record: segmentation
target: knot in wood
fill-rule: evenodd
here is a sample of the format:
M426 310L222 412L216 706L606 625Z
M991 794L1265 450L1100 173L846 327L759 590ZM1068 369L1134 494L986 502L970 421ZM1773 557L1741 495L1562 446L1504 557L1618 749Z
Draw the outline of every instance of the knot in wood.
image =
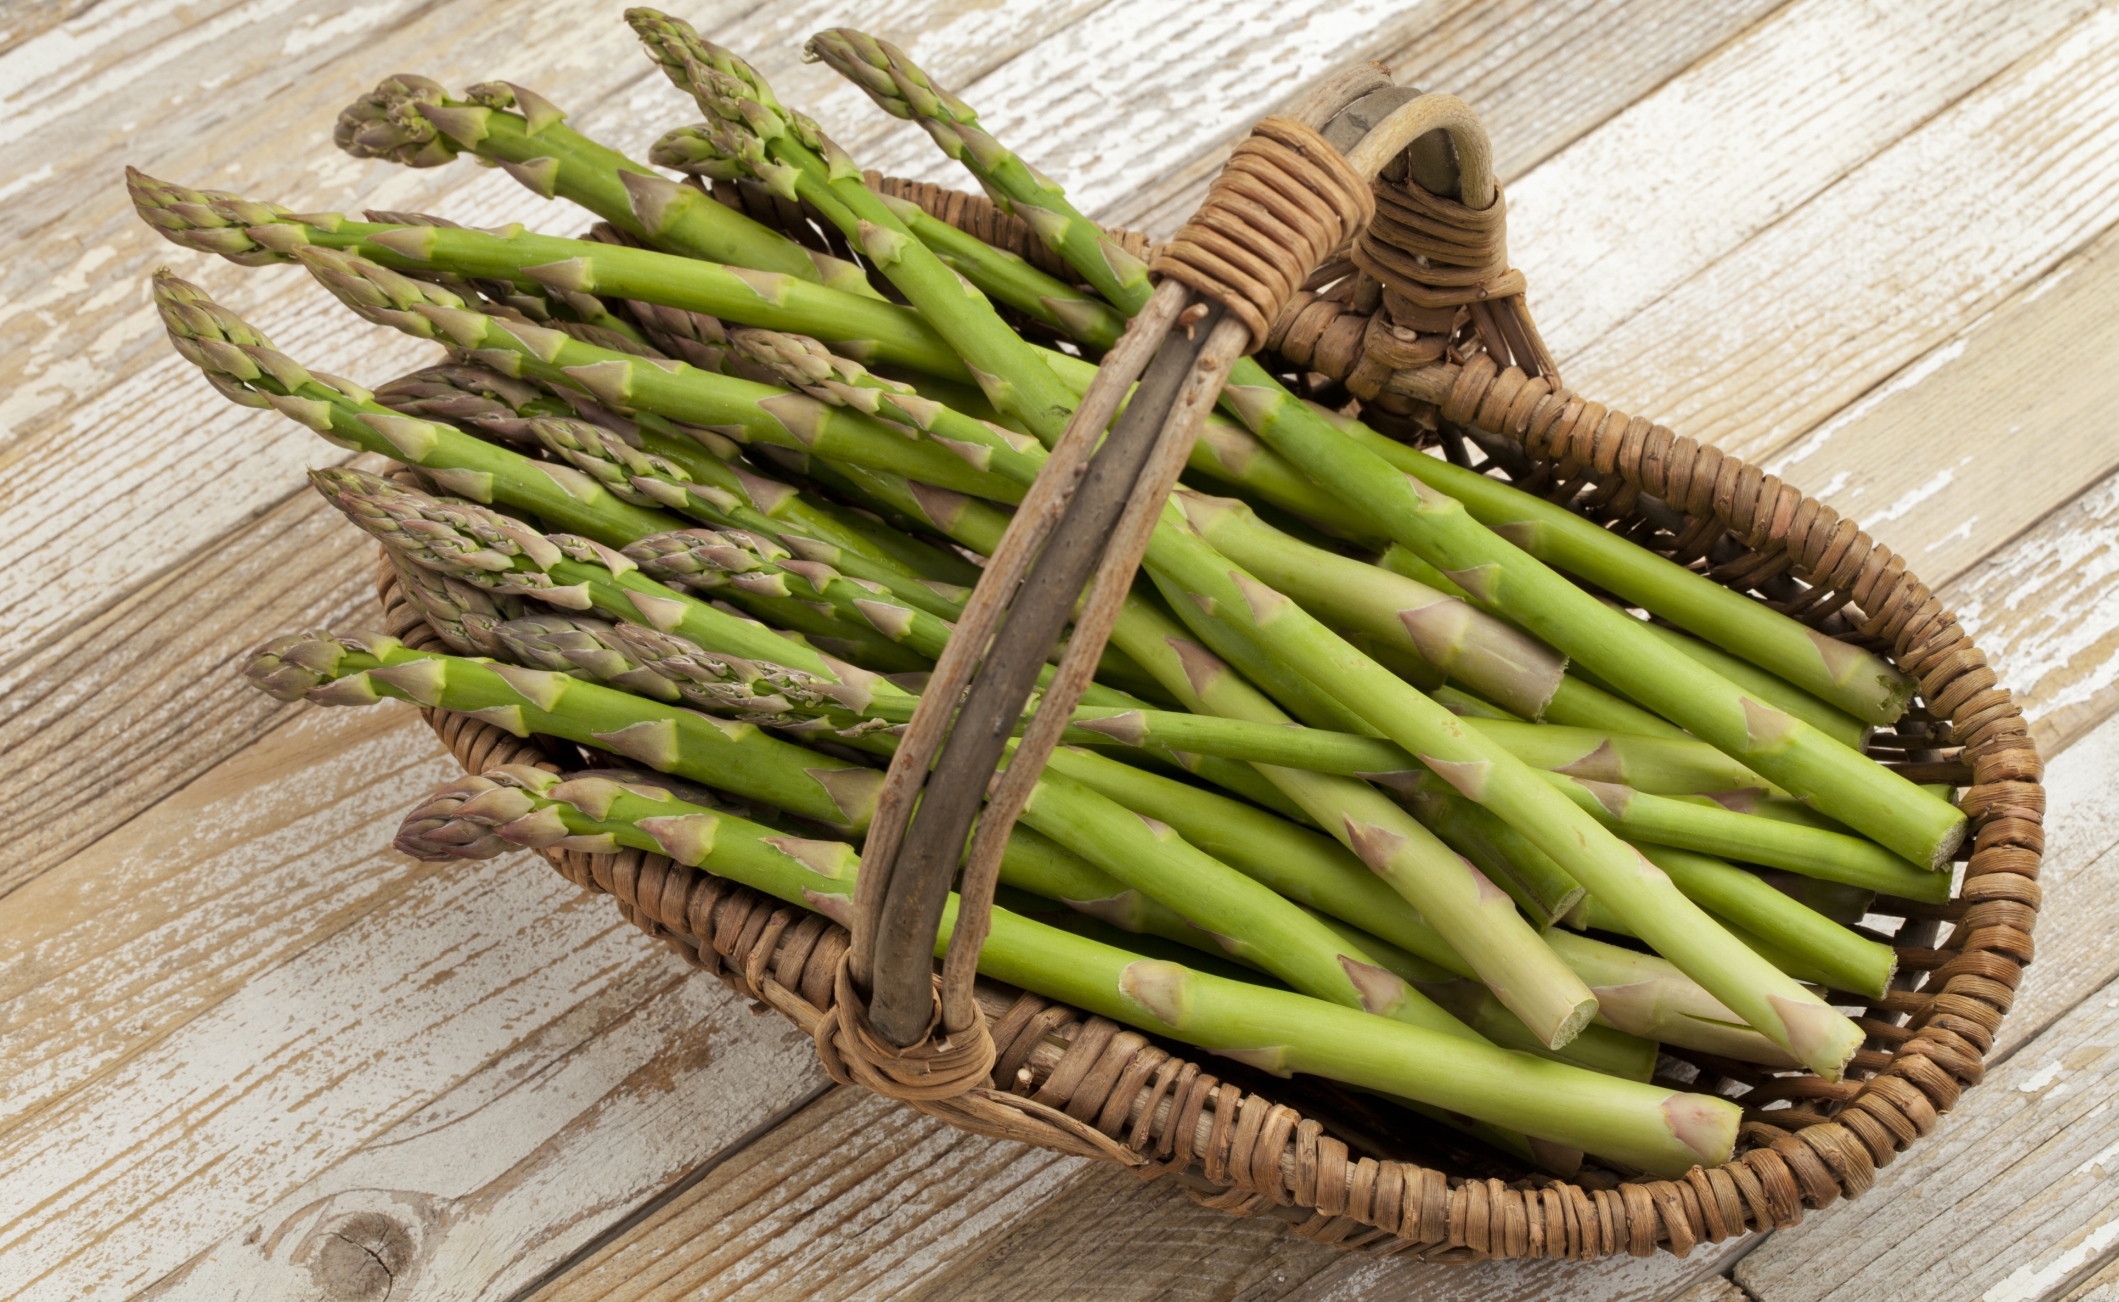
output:
M1375 209L1370 186L1323 136L1298 121L1275 117L1262 120L1238 146L1193 218L1155 256L1149 269L1157 275L1179 281L1227 308L1251 330L1250 352L1265 346L1271 322L1312 272L1367 224Z

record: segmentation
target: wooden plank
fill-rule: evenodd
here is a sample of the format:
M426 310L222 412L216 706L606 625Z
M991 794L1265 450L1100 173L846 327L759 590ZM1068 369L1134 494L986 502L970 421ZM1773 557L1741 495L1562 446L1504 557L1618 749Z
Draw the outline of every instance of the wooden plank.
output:
M2097 7L2095 0L1959 0L1914 6L1845 4L1837 0L1795 0L1693 65L1509 188L1509 250L1528 275L1540 330L1572 381L1573 357L1826 190L1912 130ZM1816 292L1806 284L1713 301L1715 310L1753 313L1794 293Z
M1751 1302L1743 1290L1726 1278L1717 1276L1707 1280L1676 1298L1671 1302Z
M2066 1294L2059 1302L2119 1302L2119 1262L2115 1262L2098 1271Z
M2119 1144L2119 1113L2111 1108L2108 1084L2119 1039L2119 987L2104 986L2023 1050L1994 1069L1942 1128L1881 1173L1872 1193L1778 1234L1736 1268L1735 1279L1763 1302L1835 1298L1877 1302L1911 1299L1983 1297L1991 1302L2035 1302L2065 1289L2119 1245L2119 1191L2107 1177Z
M1724 1245L1704 1245L1682 1260L1666 1253L1650 1258L1622 1257L1587 1263L1518 1261L1459 1266L1431 1265L1394 1258L1378 1260L1347 1254L1300 1287L1280 1297L1285 1302L1353 1302L1381 1296L1415 1297L1453 1302L1535 1302L1556 1297L1594 1299L1598 1302L1662 1302L1684 1295L1702 1281L1724 1270L1756 1244L1744 1242Z
M170 1296L296 1298L331 1295L325 1241L356 1213L386 1216L406 1250L396 1269L434 1298L507 1297L718 1150L810 1093L820 1080L808 1040L779 1019L753 1017L715 981L697 978L616 916L528 855L447 868L412 864L379 846L404 806L454 769L411 710L310 711L10 897L0 961L5 1001L0 1046L9 1081L0 1128L0 1273L16 1298L126 1297L191 1262Z
M302 490L180 567L28 654L0 674L0 749L11 761L0 773L0 798L19 830L0 869L0 895L36 875L279 725L291 708L257 691L240 676L245 654L272 633L318 627L353 627L375 618L374 553L321 498ZM371 457L360 459L372 468L386 463Z
M540 1302L630 1302L650 1298L779 1298L798 1291L807 1298L838 1299L915 1292L927 1297L956 1256L974 1254L1067 1187L1090 1163L1022 1145L973 1135L859 1089L834 1090L719 1166L713 1174L536 1295ZM1044 1297L1046 1292L1026 1285L1016 1296Z
M1808 203L1566 360L1568 383L1618 408L1647 414L1748 459L1763 458L1999 303L2119 218L2119 10L2102 8L1872 158Z
M2111 414L2119 385L2107 362L2119 347L2119 228L2112 229L2025 290L1911 364L1767 463L1766 469L1807 488L1901 552L1931 586L1948 583L1993 549L1993 541L2016 536L2053 508L2119 468L2119 443Z
M1498 173L1507 181L1517 177L1774 8L1781 0L1717 0L1713 3L1672 4L1667 0L1620 0L1592 6L1539 4L1531 0L1503 0L1413 12L1431 25L1378 54L1400 83L1456 94L1477 108L1491 136ZM1159 176L1146 177L1137 190L1103 207L1101 219L1163 236L1175 231L1195 210L1236 142L1233 132L1194 159ZM1300 93L1290 85L1272 100L1273 112ZM1582 76L1582 69L1593 65L1598 75Z
M796 1289L820 1299L911 1295L940 1302L1003 1297L1126 1299L1286 1298L1305 1302L1410 1295L1442 1302L1479 1302L1589 1295L1646 1302L1682 1291L1729 1262L1727 1251L1586 1265L1527 1263L1461 1268L1355 1256L1302 1240L1270 1218L1239 1219L1196 1205L1169 1184L1145 1183L1129 1173L962 1133L875 1097L849 1090L832 1094L717 1168L715 1174L537 1295L538 1302L640 1302L653 1298L775 1298Z
M2033 719L2033 735L2048 753L2085 732L2119 707L2119 477L2106 478L1967 571L1942 593Z

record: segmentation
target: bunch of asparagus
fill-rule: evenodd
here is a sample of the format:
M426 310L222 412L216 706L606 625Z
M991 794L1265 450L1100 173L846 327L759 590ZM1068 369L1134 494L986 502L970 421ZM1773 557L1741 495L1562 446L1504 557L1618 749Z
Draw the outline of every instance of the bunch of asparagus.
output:
M1870 732L1903 716L1915 685L1870 651L1817 633L1558 507L1301 400L1267 360L1242 360L1162 517L1097 676L1010 838L982 973L1274 1073L1308 1072L1397 1099L1540 1163L1676 1173L1729 1158L1742 1110L1656 1070L1659 1056L1841 1077L1865 1035L1839 1008L1882 999L1896 960L1881 936L1852 925L1878 896L1943 901L1965 820L1940 790L1919 787L1861 753ZM463 227L421 214L309 212L129 174L137 211L173 242L249 265L296 263L365 320L441 344L438 364L375 389L305 367L191 284L158 272L153 296L175 346L222 394L401 464L389 478L343 467L312 472L315 489L383 546L407 594L451 649L419 651L369 631L282 637L254 655L248 675L277 698L350 706L396 697L579 746L586 777L504 768L445 787L408 817L397 844L420 857L486 857L516 846L648 849L843 920L883 770L971 588L1106 350L1151 295L1148 272L890 44L844 29L815 36L807 50L932 138L1072 270L1061 280L879 191L815 122L781 105L754 68L677 20L644 8L627 14L651 58L705 115L657 142L649 162L715 183L678 182L581 134L541 95L498 81L455 95L424 77L394 76L342 114L336 140L347 152L425 168L469 154L597 218L583 239ZM745 184L802 205L802 242L716 199Z

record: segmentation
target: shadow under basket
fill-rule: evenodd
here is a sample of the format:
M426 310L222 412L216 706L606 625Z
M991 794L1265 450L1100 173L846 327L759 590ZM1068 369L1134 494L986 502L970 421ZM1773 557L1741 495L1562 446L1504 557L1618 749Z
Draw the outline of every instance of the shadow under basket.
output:
M1299 293L1277 319L1263 362L1306 394L1337 405L1354 396L1375 428L1504 478L1829 634L1884 654L1921 684L1916 704L1896 729L1872 739L1870 753L1920 781L1952 783L1970 823L1962 885L1945 905L1878 898L1868 922L1894 923L1899 974L1882 1000L1832 995L1869 1034L1842 1082L1667 1051L1658 1072L1733 1098L1747 1109L1735 1160L1667 1182L1589 1166L1561 1180L1395 1106L1312 1079L1274 1080L1230 1061L1191 1062L1193 1050L983 979L978 996L999 1055L992 1086L1044 1104L1042 1142L1178 1183L1199 1202L1238 1215L1275 1215L1304 1237L1350 1249L1442 1261L1647 1256L1795 1223L1808 1210L1859 1194L1982 1078L1982 1064L2033 951L2044 804L2041 762L2017 707L1956 620L1898 558L1829 508L1731 456L1561 390L1521 303L1521 277L1423 301L1358 252L1337 289ZM811 1032L832 1006L834 975L849 938L837 923L656 854L539 851L582 889L610 894L625 918L696 966ZM470 774L509 762L581 768L583 754L430 708L425 717ZM1020 223L979 197L891 180L882 186L1058 275L1066 273ZM821 248L832 244L796 207L753 187L715 186L716 197ZM402 595L386 563L379 586L387 632L415 648L441 642ZM1499 218L1415 193L1429 221L1498 229ZM1148 250L1141 236L1112 233L1137 256Z

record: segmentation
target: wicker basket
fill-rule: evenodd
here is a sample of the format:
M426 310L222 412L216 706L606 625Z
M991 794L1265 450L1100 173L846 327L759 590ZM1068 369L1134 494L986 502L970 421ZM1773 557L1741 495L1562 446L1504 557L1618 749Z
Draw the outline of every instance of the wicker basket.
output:
M1321 395L1353 394L1374 426L1469 464L1476 445L1494 472L1833 635L1884 653L1921 683L1918 705L1870 750L1919 780L1955 783L1972 826L1960 895L1941 907L1880 899L1873 911L1900 918L1896 988L1859 1014L1869 1037L1842 1083L1685 1054L1701 1087L1734 1095L1747 1109L1736 1160L1671 1183L1591 1169L1561 1181L1467 1146L1430 1123L1314 1082L1272 1080L1230 1063L1209 1069L1106 1019L982 981L979 997L998 1052L993 1087L1034 1100L1044 1143L1178 1181L1198 1201L1240 1215L1274 1214L1311 1240L1438 1261L1652 1255L1797 1222L1805 1210L1859 1194L1974 1083L2031 953L2042 837L2042 766L2017 707L1954 618L1896 556L1832 510L1734 457L1560 389L1502 251L1501 204L1476 214L1403 178L1379 186L1379 219L1333 292L1298 294L1275 321L1266 361ZM824 1019L847 934L830 921L654 854L542 851L571 882L612 896L628 921L808 1031ZM978 197L878 177L879 184L946 220L1072 280L1022 223ZM429 723L470 773L508 762L570 767L581 758L466 717L428 709ZM750 185L715 187L716 196L821 249L839 244L829 227L783 199ZM414 647L440 644L383 567L380 591L387 631ZM1144 237L1112 233L1139 256L1149 252Z

